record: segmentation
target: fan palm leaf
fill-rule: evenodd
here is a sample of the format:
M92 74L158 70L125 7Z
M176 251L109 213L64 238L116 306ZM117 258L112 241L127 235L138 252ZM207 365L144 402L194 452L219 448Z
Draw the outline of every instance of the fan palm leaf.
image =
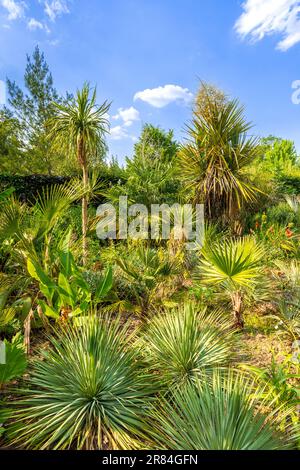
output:
M237 288L244 287L250 287L258 278L261 272L261 264L264 253L263 247L250 238L244 238L244 239L224 241L210 246L206 245L205 249L202 251L203 259L200 264L200 271L204 283L209 284L220 284L225 287Z
M199 265L199 268L194 277L207 285L214 285L224 291L231 298L233 314L237 327L243 328L244 324L243 315L243 299L245 293L254 294L256 286L264 281L263 275L261 267L263 257L265 252L262 246L249 237L235 240L227 240L215 243L211 246L205 245L202 251L202 258Z

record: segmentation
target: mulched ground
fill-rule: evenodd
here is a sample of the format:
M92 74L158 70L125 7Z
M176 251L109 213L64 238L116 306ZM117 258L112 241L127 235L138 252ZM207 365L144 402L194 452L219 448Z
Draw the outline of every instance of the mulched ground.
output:
M290 341L282 338L278 335L274 334L269 335L258 333L259 334L249 333L244 333L239 341L237 351L237 362L246 363L253 366L261 368L267 368L272 362L272 358L274 357L278 363L284 362L288 355L292 354L291 343Z

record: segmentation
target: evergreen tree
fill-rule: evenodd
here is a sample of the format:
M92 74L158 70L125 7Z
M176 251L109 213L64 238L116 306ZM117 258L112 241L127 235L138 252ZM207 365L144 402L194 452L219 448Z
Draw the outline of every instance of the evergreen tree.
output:
M292 168L299 163L298 157L294 142L289 140L279 138L272 136L266 137L268 138L263 138L261 142L262 150L262 164L264 169L273 173L277 175L285 171L288 171Z
M0 110L0 174L17 174L22 172L23 162L21 132L19 121L13 117L11 112L6 109Z
M175 171L175 160L178 149L178 144L174 139L172 130L167 131L147 123L143 128L139 140L135 145L133 158L126 158L126 165L125 176L127 180L124 185L119 185L110 189L108 193L108 199L115 201L122 195L127 195L131 203L136 204L143 204L150 209L151 204L160 204L165 203L172 204L178 200L179 182L178 176Z
M27 55L27 63L24 78L25 92L13 81L7 79L8 101L14 115L18 120L22 129L25 146L24 153L25 165L28 172L36 173L42 173L47 172L50 176L55 171L55 167L62 157L51 148L51 143L47 137L46 125L51 115L51 102L58 100L58 95L53 83L52 75L46 62L43 54L37 45L32 56Z
M141 135L138 141L135 146L135 158L143 157L153 161L157 159L162 163L170 163L175 157L178 150L178 143L174 139L174 135L172 130L165 131L159 127L156 127L150 124L147 124L143 127Z

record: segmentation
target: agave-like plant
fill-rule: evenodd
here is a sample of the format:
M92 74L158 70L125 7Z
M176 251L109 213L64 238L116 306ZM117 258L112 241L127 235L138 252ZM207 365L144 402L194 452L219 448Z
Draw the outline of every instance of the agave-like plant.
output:
M159 374L161 384L168 388L179 387L196 381L211 372L214 368L227 365L233 355L234 332L229 321L225 319L222 312L214 312L209 314L205 311L199 311L195 304L189 303L153 318L142 336L139 344L152 372Z
M202 381L175 391L170 399L162 398L156 407L151 411L152 423L152 437L156 447L174 450L272 450L288 448L287 437L277 432L277 425L274 412L263 413L264 406L269 401L259 402L260 392L254 392L253 382L243 375L230 371L225 374L216 371L210 380Z
M261 264L264 255L264 251L261 245L257 243L250 237L236 240L231 240L213 244L212 246L206 246L202 251L203 258L200 263L199 270L195 277L201 279L205 284L217 286L228 294L231 300L232 306L232 310L236 326L242 329L244 325L243 314L243 301L245 292L250 292L254 290L256 285L263 281Z
M147 401L155 388L143 370L135 349L129 347L130 335L126 326L122 326L116 321L105 321L91 316L90 319L83 322L80 328L60 332L50 340L52 347L49 351L43 353L43 360L36 361L24 388L19 391L20 397L14 404L14 422L8 430L14 444L33 449L69 449L73 446L77 449L130 449L138 446L138 438L143 434L144 426L142 417L147 407Z

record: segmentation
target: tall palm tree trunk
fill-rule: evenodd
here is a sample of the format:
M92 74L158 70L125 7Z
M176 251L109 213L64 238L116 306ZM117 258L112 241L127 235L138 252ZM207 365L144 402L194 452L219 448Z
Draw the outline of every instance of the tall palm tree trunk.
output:
M87 194L88 182L88 170L84 141L83 137L81 136L78 141L77 149L78 157L79 162L82 168L83 176L83 183L84 195L82 199L82 240L83 246L82 244L83 253L82 251L83 261L83 266L86 266L87 262L88 254L87 227L88 227L88 198Z
M96 89L92 90L89 84L85 83L82 90L77 90L76 96L69 99L64 104L58 103L54 103L56 111L49 123L50 129L49 135L58 143L66 143L70 153L76 152L78 163L82 171L83 177L83 188L84 192L82 200L82 234L83 244L82 263L85 267L87 263L88 251L88 240L87 236L88 226L88 215L89 183L88 179L89 155L97 153L97 149L104 144L103 136L108 130L108 121L106 117L110 105L106 102L98 106L96 100Z
M84 165L83 168L83 185L85 193L85 194L82 200L82 227L83 247L82 245L83 251L83 265L86 266L88 255L88 242L87 238L88 218L88 197L86 193L86 191L88 187L88 170L86 165Z

